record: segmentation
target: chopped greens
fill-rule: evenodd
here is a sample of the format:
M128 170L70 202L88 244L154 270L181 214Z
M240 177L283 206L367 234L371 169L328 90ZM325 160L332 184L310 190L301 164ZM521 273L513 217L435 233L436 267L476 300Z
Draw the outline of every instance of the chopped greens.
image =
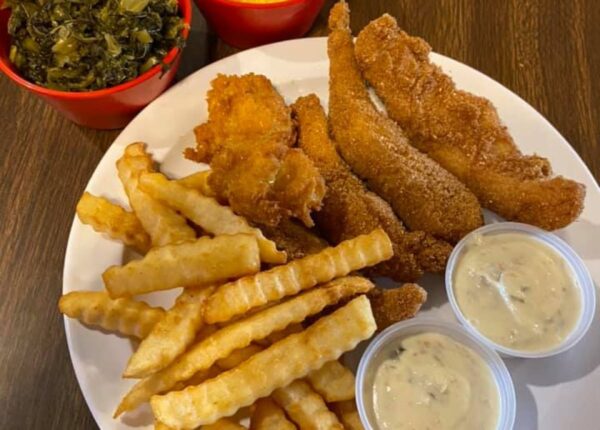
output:
M25 78L37 84L48 88L66 91L91 91L110 87L129 81L162 61L168 52L174 47L182 48L184 43L182 32L185 24L179 15L177 0L7 0L5 4L12 9L7 31L12 37L9 57L11 61Z

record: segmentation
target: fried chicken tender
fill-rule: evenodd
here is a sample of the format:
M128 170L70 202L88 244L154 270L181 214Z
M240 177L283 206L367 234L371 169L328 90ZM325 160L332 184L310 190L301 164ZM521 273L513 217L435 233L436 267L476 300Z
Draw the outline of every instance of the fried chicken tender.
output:
M330 124L334 139L342 156L356 174L367 182L368 187L390 203L396 214L413 231L424 231L446 241L455 242L469 232L482 225L481 209L475 196L457 179L434 161L411 146L403 132L395 122L379 112L371 101L354 56L353 41L349 26L349 10L346 2L340 1L330 10L328 50L330 62Z
M403 286L391 289L377 288L372 289L367 295L371 303L373 312L377 325L378 331L384 330L391 325L397 322L414 317L418 312L427 299L427 293L423 288L416 284L404 284Z
M361 180L355 176L336 151L335 144L329 137L328 132L327 118L317 96L313 94L298 99L292 106L293 115L298 124L298 145L312 161L326 181L327 189L322 208L315 216L316 224L327 240L333 244L370 232L377 228L383 228L392 240L394 251L393 258L369 269L369 273L376 276L387 276L399 281L415 281L426 271L433 272L442 272L452 248L448 243L436 239L422 231L408 232L387 203L377 195L367 190Z
M551 165L546 159L536 156L526 156L519 151L508 131L501 121L494 106L488 100L457 89L451 78L429 60L430 46L422 39L410 36L401 30L392 16L385 15L366 26L357 37L355 54L364 75L386 106L389 116L399 124L408 136L412 145L428 155L461 180L478 198L482 205L507 219L528 223L550 230L564 227L576 219L582 211L585 194L584 185L561 177L552 177Z
M267 78L261 75L248 74L243 76L230 76L220 75L212 81L212 89L207 93L209 120L195 129L197 145L195 149L188 148L184 154L189 159L210 164L212 171L207 182L219 199L227 200L235 212L248 218L252 221L275 226L283 219L294 217L299 219L307 226L313 226L310 211L319 209L325 192L324 181L310 160L298 149L292 149L295 139L295 132L289 109L280 95Z

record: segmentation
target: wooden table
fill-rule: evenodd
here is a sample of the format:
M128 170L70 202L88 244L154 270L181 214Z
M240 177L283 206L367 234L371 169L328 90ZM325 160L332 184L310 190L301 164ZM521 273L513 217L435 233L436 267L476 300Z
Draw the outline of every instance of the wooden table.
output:
M96 428L76 382L67 349L62 322L56 304L61 293L63 258L75 205L94 169L118 132L87 130L70 123L42 102L2 77L0 81L0 117L3 125L0 137L0 290L0 429L81 429ZM353 29L358 29L384 12L392 13L408 32L426 38L436 51L468 64L497 80L521 96L549 119L574 147L591 169L596 178L600 178L600 69L600 33L596 25L600 20L600 2L593 0L554 1L550 0L358 0L351 1ZM208 29L200 14L195 10L193 30L180 73L180 78L213 61L237 51L221 43ZM326 15L333 0L328 0L309 36L326 36Z

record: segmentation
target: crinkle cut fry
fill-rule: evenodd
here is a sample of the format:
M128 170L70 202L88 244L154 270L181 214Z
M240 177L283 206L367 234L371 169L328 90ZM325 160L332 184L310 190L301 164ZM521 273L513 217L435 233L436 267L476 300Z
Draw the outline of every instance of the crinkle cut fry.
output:
M126 298L112 300L106 292L76 291L63 295L59 301L60 312L70 317L92 326L96 326L109 331L113 331L123 335L141 338L146 337L151 330L165 315L165 311L161 308L152 307L145 303Z
M361 422L359 414L354 400L349 400L347 401L337 402L330 405L333 410L343 425L346 430L365 430Z
M250 430L296 430L297 428L286 416L282 408L275 403L270 397L260 399L255 403L251 418Z
M291 335L252 357L233 369L222 374L215 378L197 386L159 396L155 396L150 400L154 414L160 421L177 428L192 429L196 426L215 421L220 418L231 415L240 408L251 404L259 398L267 396L278 388L286 386L295 380L320 367L327 362L338 358L344 352L352 349L361 341L370 337L376 328L368 299L364 296L360 296L328 316L324 317L301 333Z
M369 233L340 243L337 247L328 248L320 252L252 276L242 278L236 281L221 286L207 301L206 322L210 324L228 321L237 315L241 315L253 308L284 297L295 294L302 290L375 264L388 259L393 255L392 245L388 236L381 228Z
M353 373L337 360L334 360L324 364L320 369L315 370L308 374L307 379L316 392L320 394L324 399L328 403L353 399L355 396L355 378Z
M152 395L161 393L173 388L178 383L189 379L192 375L210 367L218 360L225 358L235 351L248 346L252 341L262 339L273 333L284 329L295 323L302 321L308 316L318 313L327 306L354 295L369 292L374 285L364 278L356 277L338 278L323 286L293 298L288 301L269 308L244 319L230 324L202 340L176 359L173 363L164 369L142 380L132 388L121 403L118 412L129 410L150 399Z

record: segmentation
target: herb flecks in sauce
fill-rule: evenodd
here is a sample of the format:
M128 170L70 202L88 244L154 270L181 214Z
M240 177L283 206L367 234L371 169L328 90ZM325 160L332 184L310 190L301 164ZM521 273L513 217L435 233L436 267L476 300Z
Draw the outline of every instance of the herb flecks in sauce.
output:
M11 9L8 31L12 38L9 55L11 61L25 78L41 86L64 91L88 91L112 87L131 80L160 62L173 47L183 47L182 29L185 25L178 13L178 4L176 0L41 0L35 1L7 0L7 4Z

